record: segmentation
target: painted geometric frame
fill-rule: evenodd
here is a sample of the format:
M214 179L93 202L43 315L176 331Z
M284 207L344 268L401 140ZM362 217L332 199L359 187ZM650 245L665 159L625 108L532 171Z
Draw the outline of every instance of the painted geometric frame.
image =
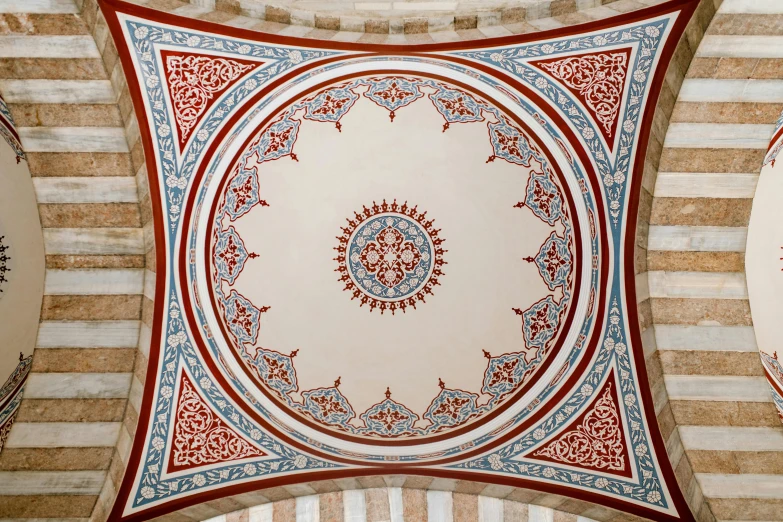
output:
M120 491L111 514L111 520L144 520L209 500L262 488L334 478L397 474L422 475L521 487L569 496L657 520L694 520L674 476L658 426L646 373L636 306L634 259L636 222L644 159L655 105L673 52L698 1L674 0L612 19L553 31L472 42L400 46L344 43L277 36L186 19L115 0L100 2L123 64L142 135L154 217L157 273L149 363L137 430ZM579 319L564 324L570 334L544 376L506 401L506 409L464 429L457 443L445 436L433 442L402 442L375 438L359 443L311 430L295 414L250 385L218 345L198 295L200 211L209 182L228 176L226 168L257 132L261 139L284 108L302 99L309 87L347 79L381 73L390 78L423 76L466 88L474 99L491 100L510 131L492 140L492 159L523 165L535 156L536 143L554 159L551 170L571 180L557 195L578 211L583 249L577 256L582 276ZM238 300L253 325L264 310ZM294 140L281 144L277 154L294 158ZM200 433L215 437L208 450L194 443ZM201 433L188 422L199 418ZM193 76L203 66L212 72Z

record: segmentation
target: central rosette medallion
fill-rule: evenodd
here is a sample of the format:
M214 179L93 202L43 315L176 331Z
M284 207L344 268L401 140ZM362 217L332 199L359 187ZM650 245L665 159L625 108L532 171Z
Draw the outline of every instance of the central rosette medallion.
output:
M425 294L433 294L433 287L439 284L439 277L443 275L442 269L444 249L440 246L444 241L438 237L439 231L433 227L433 220L425 220L425 213L419 213L416 207L409 207L407 203L400 205L395 202L388 204L384 201L381 205L375 203L369 208L365 207L361 213L355 213L354 219L347 219L348 226L344 227L337 246L340 281L345 283L345 290L352 294L352 299L360 299L361 305L368 304L371 311L378 307L382 313L388 309L393 313L398 309L404 312L408 306L415 308L417 303L425 301Z

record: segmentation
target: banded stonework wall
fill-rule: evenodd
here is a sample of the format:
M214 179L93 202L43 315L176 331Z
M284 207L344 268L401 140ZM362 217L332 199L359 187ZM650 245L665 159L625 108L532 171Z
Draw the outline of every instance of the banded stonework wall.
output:
M32 3L0 3L5 14L0 25L0 92L8 98L28 150L45 234L47 270L42 322L30 383L9 445L0 456L0 520L33 518L104 521L122 475L135 428L147 363L155 263L146 173L136 120L113 43L94 1L42 0ZM735 238L733 253L702 238L710 226L745 227L764 145L755 150L733 127L714 130L714 124L764 125L768 101L692 99L713 92L691 81L698 78L758 79L783 76L768 39L738 41L745 53L766 55L725 60L711 53L730 52L724 33L780 33L783 22L768 13L742 13L750 5L773 6L778 0L704 0L677 52L657 107L655 131L650 140L642 209L637 264L641 319L659 421L681 484L699 520L782 520L783 512L774 481L783 471L775 445L783 440L771 405L755 385L760 372L746 298L732 292L744 284L741 241ZM602 7L599 2L543 2L524 16L468 14L440 24L376 24L369 18L360 23L303 17L287 8L254 10L246 2L188 3L171 0L149 0L147 6L239 27L298 36L379 43L414 43L483 38L559 27L642 8L659 0L621 0ZM634 520L627 516L571 499L518 489L421 477L371 477L268 489L207 503L164 517L183 522L214 517L271 501L275 506L232 514L230 518L272 513L266 520L294 520L300 506L312 505L312 495L355 498L360 487L367 507L395 495L452 503L452 519L437 510L412 520L486 520L477 507L518 502L538 505L505 520L578 520L576 514L596 520ZM714 237L722 245L738 231L721 229ZM734 149L725 147L727 136L743 143ZM741 484L725 487L739 472ZM739 439L749 446L730 451ZM699 143L683 141L689 135Z
M145 237L143 225L151 221L148 206L144 207L146 179L136 124L111 44L89 18L79 16L81 7L72 2L59 0L52 2L3 2L0 23L0 91L5 95L25 147L39 205L46 257L46 277L40 327L31 372L16 422L0 458L0 519L50 518L88 520L108 477L123 473L111 456L130 441L134 423L130 409L125 411L137 368L143 377L146 362L136 349L147 345L141 325L144 293L155 279L151 239Z
M687 494L697 496L697 484L716 520L783 520L783 427L778 420L758 354L748 300L744 261L747 230L756 183L775 123L783 105L783 3L778 0L723 0L694 54L672 110L668 127L657 127L650 147L663 145L659 161L650 163L644 193L650 215L648 230L640 235L640 244L647 240L646 260L640 259L638 287L647 284L649 300L639 305L652 325L646 337L651 380L656 367L663 374L654 387L663 427L671 431L669 455L683 455L677 475Z

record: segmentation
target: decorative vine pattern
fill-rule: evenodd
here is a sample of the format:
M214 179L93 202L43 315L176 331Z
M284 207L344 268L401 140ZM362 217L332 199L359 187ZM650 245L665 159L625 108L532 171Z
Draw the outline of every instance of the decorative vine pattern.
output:
M614 227L618 228L621 222L620 214L625 205L625 182L629 176L638 127L649 82L649 76L667 24L665 20L617 31L613 31L591 37L568 38L550 42L481 51L461 52L457 54L492 64L511 73L551 100L576 128L595 161L609 200L609 211ZM579 104L575 103L562 86L553 83L526 62L531 58L542 57L567 56L581 50L595 50L638 41L639 47L636 63L632 65L627 107L621 126L621 133L615 157L596 131L593 119Z
M213 275L213 288L229 331L233 334L236 352L265 385L278 393L288 405L322 423L353 434L390 437L427 435L463 424L490 411L528 380L549 354L571 297L572 247L572 226L553 172L546 157L519 128L497 109L461 90L435 81L405 76L363 78L326 88L294 104L258 135L242 154L214 219L213 257L216 269ZM529 175L525 198L514 206L527 209L550 226L562 223L563 237L553 231L537 255L526 259L533 262L550 290L562 290L561 299L549 294L525 310L514 308L512 312L521 317L525 350L493 356L485 351L487 362L481 392L492 398L479 406L477 394L443 387L422 417L430 423L423 428L413 426L421 417L405 406L393 400L388 389L386 398L358 416L364 423L359 428L350 422L357 414L336 384L332 388L303 391L301 400L294 395L300 391L294 363L295 353L286 355L264 347L255 347L261 316L269 307L258 308L235 290L224 291L223 282L233 285L249 257L240 238L229 243L225 238L235 234L233 226L226 226L257 206L269 206L259 193L258 170L261 163L287 157L298 160L294 150L300 125L297 114L304 113L303 119L333 123L341 131L341 118L352 108L361 95L388 110L392 123L397 110L427 96L444 119L444 133L452 124L486 122L493 151L486 163L500 159L526 168ZM384 202L364 211L362 219L389 211L411 215L407 206ZM238 264L229 271L224 260L227 247ZM342 268L347 262L340 246L337 258ZM347 228L343 240L347 242L349 236ZM361 296L361 291L356 290L353 297ZM347 274L340 281L351 280Z
M32 361L32 356L25 357L21 352L19 355L19 363L0 389L0 451L1 451L10 433L11 428L15 420L22 399L24 388L30 369Z
M625 329L619 309L620 286L616 277L607 290L615 299L602 350L578 392L523 438L481 459L457 465L534 477L611 492L657 506L666 506L657 472L650 458L645 427L636 402L638 396L625 339ZM329 52L273 48L190 34L184 31L171 31L129 22L135 49L142 61L144 88L151 102L155 143L159 150L165 187L165 201L170 237L177 233L182 201L195 165L214 131L227 113L264 82L304 61L326 56ZM519 447L531 436L538 441L545 440L555 427L567 422L586 403L594 389L589 391L584 385L596 386L610 364L617 365L625 412L629 423L635 463L642 481L638 484L564 470L559 466L516 463L510 457L515 450L526 451L536 444ZM152 40L170 44L272 57L273 72L263 69L235 88L202 122L191 145L180 158L175 156L164 98L159 95L157 69L151 51ZM551 99L579 130L602 175L613 225L617 231L621 229L628 170L636 138L631 126L636 127L645 98L645 85L665 24L667 20L588 38L567 39L547 45L546 53L563 53L571 49L585 49L637 39L641 42L639 58L631 69L634 81L628 103L622 134L614 165L595 134L590 135L589 123L580 110L558 86L542 81L520 61L512 61L513 49L504 49L497 60L490 60L490 53L472 53L478 59L511 71ZM178 364L187 364L200 386L207 390L207 399L251 438L258 428L237 411L204 378L208 379L188 338L181 320L177 293L173 292L167 296L167 337L163 364L165 368L156 395L154 431L159 439L166 434L165 424L171 411L170 398L165 397ZM336 467L332 464L291 452L244 471L232 466L178 478L176 482L158 481L161 444L153 437L150 444L141 495L134 501L139 504L216 484L288 470ZM526 407L504 427L459 447L419 456L425 458L456 453L468 447L479 446L532 411ZM380 460L385 459L337 449L306 439L309 444L343 455ZM458 410L458 401L437 409L437 414L451 417ZM569 357L568 366L578 357L584 341L583 335ZM273 453L282 446L267 437L262 447ZM293 436L302 437L264 412L266 417ZM543 128L557 139L557 129L542 121ZM556 388L554 383L546 388L534 402L543 398ZM496 81L482 76L487 85L500 89ZM619 252L618 233L610 246ZM526 101L512 95L522 107L530 108ZM338 416L346 414L336 408L331 414ZM462 71L458 65L439 65ZM427 61L407 57L400 60ZM590 327L586 320L583 332ZM567 155L566 145L559 141Z

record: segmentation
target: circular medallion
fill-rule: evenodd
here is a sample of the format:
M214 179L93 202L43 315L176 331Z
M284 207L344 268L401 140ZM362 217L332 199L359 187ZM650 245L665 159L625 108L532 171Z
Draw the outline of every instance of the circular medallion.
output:
M433 220L425 221L426 212L420 213L416 207L410 207L405 203L400 205L395 201L388 205L385 200L379 205L375 203L369 208L364 207L362 213L355 213L354 219L347 219L348 226L342 228L343 233L339 238L337 271L342 275L339 280L345 284L344 290L352 293L352 299L359 299L362 307L367 304L372 312L377 307L382 313L388 309L393 313L398 309L404 312L409 306L415 308L417 303L425 301L425 295L433 293L433 287L439 284L439 277L443 275L442 269L444 249L440 246L444 241L438 237L440 230L433 228Z
M577 209L567 196L565 176L527 126L477 94L441 81L407 76L357 76L292 99L247 137L225 177L216 180L203 250L209 259L199 302L210 303L209 335L226 361L235 360L234 377L259 398L289 414L294 431L350 451L348 444L366 444L383 453L381 446L409 446L426 455L425 445L456 437L488 433L498 418L530 402L520 399L547 385L556 368L564 369L562 347L581 324L575 317L584 274L589 272Z

